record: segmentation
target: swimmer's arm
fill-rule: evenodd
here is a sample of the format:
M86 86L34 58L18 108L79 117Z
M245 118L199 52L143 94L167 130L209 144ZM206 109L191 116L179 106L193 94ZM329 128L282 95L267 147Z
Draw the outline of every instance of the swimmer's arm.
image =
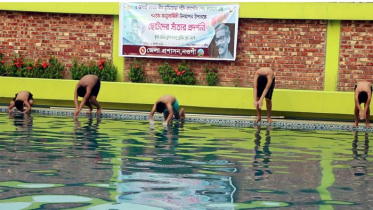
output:
M370 106L371 99L371 95L373 93L370 93L369 95L368 93L368 98L364 107L364 111L366 112L367 111L369 106Z
M24 104L25 104L27 108L23 113L27 113L31 111L31 105L27 102L29 101L25 101Z
M257 100L257 84L258 76L259 76L257 72L256 72L254 76L253 89L253 102L255 103Z
M74 96L74 100L75 108L78 108L79 104L78 106L78 98L77 91L79 84L77 84L75 89Z
M355 106L358 108L359 112L363 111L359 103L358 96L360 92L361 91L355 91Z
M265 88L259 100L260 100L262 101L266 95L269 89L272 84L273 78L273 73L270 73L267 77L267 83Z
M168 123L172 120L174 114L172 105L170 104L172 103L166 103L166 106L169 112L168 118L167 118L165 122Z
M8 106L8 111L9 113L14 106L15 108L15 102L13 101L11 101L9 107Z
M80 104L79 109L80 110L82 109L85 104L88 100L90 96L92 88L91 86L87 86L86 89L86 93L83 99Z
M150 119L148 120L153 120L153 116L155 112L156 108L156 105L158 101L153 105L153 107L150 113L148 118Z

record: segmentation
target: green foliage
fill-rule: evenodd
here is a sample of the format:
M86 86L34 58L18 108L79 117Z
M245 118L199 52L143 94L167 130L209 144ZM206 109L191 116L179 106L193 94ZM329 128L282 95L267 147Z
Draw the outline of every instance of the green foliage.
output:
M208 86L216 86L218 81L218 76L216 68L214 67L211 69L210 70L206 64L205 70L206 74L206 79Z
M93 62L91 61L88 65L83 63L78 63L78 61L77 60L73 60L72 67L70 68L70 72L73 80L79 80L85 75L89 74L93 74L97 75L98 72L96 72L97 68L93 68L96 67L92 65Z
M172 74L174 73L172 67L166 62L165 61L164 65L160 65L158 68L158 71L161 77L164 84L174 84L173 82L173 78Z
M91 61L87 64L83 63L79 63L77 60L73 60L73 65L70 69L71 75L72 75L72 79L76 80L80 80L83 76L90 74L96 75L103 81L115 81L117 76L117 69L111 62L107 62L105 59L101 59L98 63Z
M61 73L64 69L64 65L62 63L58 62L58 59L52 56L51 55L47 63L47 61L41 61L41 59L38 59L38 61L34 63L35 62L27 61L25 62L23 58L20 56L15 56L11 63L5 66L5 72L6 76L19 77L42 78L57 79L63 78Z
M49 61L49 65L47 69L45 71L44 75L48 77L42 77L44 78L57 79L61 79L62 77L62 76L61 72L64 71L65 67L64 64L60 63L57 58L53 57L55 56L50 56Z
M106 62L101 70L99 65L100 73L102 74L98 75L100 79L100 80L105 81L116 81L117 75L117 67L111 62Z
M186 62L182 60L182 62L178 64L178 68L172 69L172 68L166 61L164 65L160 65L158 68L158 71L165 85L166 84L176 84L193 85L196 83L196 79L193 72L190 70Z
M133 63L131 64L130 65L130 69L128 77L130 81L134 82L135 83L144 83L146 79L144 75L144 69L141 61L134 59Z
M0 76L3 76L4 75L6 71L5 70L5 61L3 60L3 56L1 52L0 54Z
M23 71L22 70L24 66L24 62L22 57L20 56L15 55L14 58L13 60L12 58L12 63L9 63L5 68L6 74L7 76L18 77L22 77L23 73L22 73Z

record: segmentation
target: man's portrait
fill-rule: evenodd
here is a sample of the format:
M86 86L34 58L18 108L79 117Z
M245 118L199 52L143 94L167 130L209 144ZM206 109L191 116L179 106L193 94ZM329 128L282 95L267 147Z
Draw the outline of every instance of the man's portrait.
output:
M215 35L209 48L210 48L210 53L212 57L219 58L229 58L227 59L233 58L234 44L234 24L230 24L222 23L215 26Z
M131 24L131 31L127 33L124 39L124 43L128 43L127 42L135 44L141 44L142 42L139 32L140 30L139 24L137 20L138 19L132 19Z

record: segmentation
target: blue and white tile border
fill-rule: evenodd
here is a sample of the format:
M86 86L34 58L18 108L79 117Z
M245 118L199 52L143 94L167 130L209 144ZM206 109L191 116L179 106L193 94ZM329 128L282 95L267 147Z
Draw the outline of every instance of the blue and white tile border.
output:
M362 131L372 132L373 128L367 128L364 126L360 126L356 128L351 125L352 123L347 124L345 123L331 122L333 123L323 122L293 121L281 120L274 120L271 126L274 127L286 129L316 130L342 130L351 131L355 130ZM253 127L255 124L253 118L234 117L234 116L225 117L220 115L218 116L214 116L210 115L206 116L202 115L187 115L185 122L191 122L207 124L213 124L225 126L244 127ZM148 113L144 112L127 112L111 110L106 112L106 109L105 112L101 114L101 118L119 119L128 120L148 120ZM44 115L71 116L74 114L74 109L65 109L33 108L32 113ZM154 120L159 121L163 121L163 116L158 114L154 115ZM0 112L7 112L7 107L0 107ZM258 124L264 126L268 126L268 122L263 121ZM80 116L86 116L86 110L83 110L80 114Z

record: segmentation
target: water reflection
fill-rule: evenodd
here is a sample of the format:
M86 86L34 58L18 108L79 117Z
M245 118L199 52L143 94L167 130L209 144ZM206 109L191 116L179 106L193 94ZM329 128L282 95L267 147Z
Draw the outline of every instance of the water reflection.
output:
M20 202L26 201L35 205L35 209L64 209L97 207L97 209L142 209L159 207L163 209L237 209L268 208L288 206L292 209L344 208L353 209L369 209L373 204L372 181L369 163L370 159L368 134L331 131L288 130L266 127L236 128L204 124L175 122L165 130L161 125L149 130L149 122L134 120L115 120L95 118L79 118L48 116L9 116L0 114L0 209L8 209L4 203L21 206Z
M94 120L92 117L89 117L87 122L86 122L84 126L81 125L81 123L78 118L74 118L74 137L75 141L79 140L85 145L92 149L97 148L98 145L97 140L97 136L99 132L99 125L101 122L101 117L95 118L96 122L94 123L93 124Z
M271 173L272 175L271 169L270 171L269 165L271 157L271 153L269 149L270 148L271 140L270 132L271 128L272 127L268 126L265 132L265 137L264 144L262 141L261 132L261 126L257 126L256 128L255 137L254 144L255 142L253 164L252 162L254 173L254 180L256 181L260 181L268 178ZM261 145L263 143L263 146Z
M154 150L147 150L146 157L152 157L152 161L127 160L124 169L120 172L119 179L123 182L118 185L117 191L121 193L118 197L118 203L126 203L139 204L156 207L175 209L185 208L190 209L200 209L213 202L224 203L228 203L233 202L233 194L235 190L230 177L217 174L198 173L202 166L197 165L226 165L226 161L213 160L206 162L202 160L190 161L184 159L185 157L177 154L177 147L179 143L179 139L183 134L184 122L174 122L169 128L156 131L150 128L150 133L154 142ZM235 209L231 206L229 209Z
M108 145L106 139L110 139L106 136L101 134L99 131L100 124L102 121L101 117L92 117L90 116L83 125L83 127L81 123L78 118L74 118L74 147L75 155L82 156L89 158L93 161L96 167L100 165L98 164L103 161L103 158L115 157L113 155L105 151L98 151L99 146L104 147ZM102 142L98 142L99 139Z
M20 131L31 132L33 128L33 118L30 114L16 113L12 113L8 115L9 117L9 119L13 119L14 121L14 125L17 131Z
M177 148L180 133L183 129L185 121L177 121L173 120L171 125L165 128L159 133L155 133L154 130L150 132L151 134L155 139L155 148L163 149L173 153L175 153L171 151L175 151Z
M12 136L14 136L14 141L10 141L2 143L5 145L8 145L7 149L12 151L15 152L22 152L25 147L33 144L29 141L33 141L33 117L29 114L25 114L17 112L8 115L9 117L13 122L15 130L16 131L12 132Z
M352 145L352 149L354 161L351 165L351 169L354 176L362 176L367 174L367 168L369 165L369 163L367 159L368 155L369 147L369 136L368 132L364 132L364 140L359 143L358 130L354 131L354 139Z
M103 162L100 153L97 149L101 136L98 130L101 119L84 119L82 123L78 120L74 121L67 118L50 118L41 116L19 115L9 115L9 123L6 131L0 132L0 157L2 160L0 163L0 191L5 190L0 195L0 200L15 199L16 195L22 196L74 195L91 197L108 200L110 197L109 193L106 189L97 187L84 186L89 183L100 184L107 184L113 174L112 167L101 164ZM78 207L88 205L83 203L79 204L69 199L73 203L59 204L51 204L44 204L44 209L54 209ZM104 141L101 145L105 145Z

